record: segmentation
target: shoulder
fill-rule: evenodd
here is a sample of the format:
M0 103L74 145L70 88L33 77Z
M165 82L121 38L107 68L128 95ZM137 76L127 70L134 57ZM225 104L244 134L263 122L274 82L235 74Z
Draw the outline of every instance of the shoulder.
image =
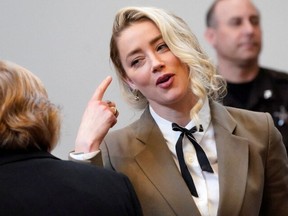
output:
M96 166L92 164L84 164L72 161L60 161L55 169L56 176L61 170L63 174L63 178L69 179L73 182L81 182L91 188L91 186L99 191L99 187L96 185L102 185L102 189L111 190L109 191L115 190L122 193L124 189L124 191L131 190L131 184L127 176L122 173Z
M271 79L278 81L279 81L283 82L288 83L288 72L281 71L269 68L261 67L260 69L260 73L261 73L268 78Z
M110 170L104 169L103 167L99 167L91 164L85 163L80 163L72 161L71 161L62 160L57 162L59 163L54 165L57 166L65 168L67 171L70 170L74 172L76 171L79 174L95 176L103 176L115 178L122 178L125 176L123 175Z
M235 134L245 137L249 140L258 140L257 142L264 144L265 143L271 143L267 145L283 142L281 140L281 134L275 126L271 114L264 112L260 112L241 109L230 107L225 107L236 123Z
M274 128L274 123L271 115L267 112L261 112L242 109L231 107L226 107L227 110L237 123L237 126L242 125L247 128L255 127L254 128L254 130L264 131L266 127L267 130L271 130L271 128Z
M129 138L137 136L141 134L148 134L151 130L156 124L153 118L150 113L149 109L147 107L141 115L140 118L136 120L128 125L122 128L114 130L108 133L107 137L116 138L114 137L121 138Z
M254 121L258 122L259 120L266 121L271 118L272 119L270 114L266 112L262 112L254 111L238 108L226 106L226 109L235 119L240 120L242 119L246 121Z
M269 113L252 111L248 110L231 107L222 105L218 103L211 103L211 112L213 124L220 126L225 129L229 131L234 132L242 136L257 136L259 136L255 134L267 133L268 134L274 133L275 128L273 120Z
M120 173L105 169L103 167L99 167L88 163L81 163L73 161L61 160L48 160L46 165L47 169L46 171L53 173L51 174L59 175L59 173L65 173L65 176L69 178L68 176L75 181L81 179L90 179L90 181L95 183L98 181L102 181L104 180L108 183L112 183L116 180L120 182L126 181L126 176Z
M282 142L282 137L280 133L276 128L273 121L272 117L269 113L252 111L230 107L225 106L218 104L217 105L213 105L212 110L214 110L213 118L214 121L212 122L216 133L223 133L228 132L227 131L235 136L240 137L247 140L250 144L251 148L258 152L260 151L267 152L277 147L277 151L281 151L285 152L284 146ZM217 108L214 107L217 106ZM218 129L221 128L221 130Z
M235 123L250 123L254 122L256 124L260 124L264 122L268 122L272 121L272 118L270 114L265 112L260 112L243 109L234 107L226 106L223 105L217 102L215 102L211 104L211 108L212 114L215 119L220 122L232 121Z
M141 143L141 136L142 138L146 127L141 124L141 120L140 119L123 128L112 131L108 133L104 139L104 141L101 145L102 155L103 155L104 150L110 151L110 156L115 154L119 154L126 157L128 155L135 155L141 151L144 146ZM104 145L107 148L103 149Z
M116 129L109 132L104 139L105 140L110 142L112 140L116 141L117 140L128 140L135 136L137 129L139 126L140 125L136 122L140 121L138 120L135 122L131 123L131 124L126 126L122 128Z
M148 142L149 144L151 140L154 140L154 137L160 135L161 137L161 133L156 123L152 117L148 109L146 109L139 119L135 121L129 125L121 129L119 129L109 132L104 139L103 143L101 145L102 155L103 157L103 152L109 151L109 156L114 155L120 155L124 157L129 157L129 158L133 157L143 150Z

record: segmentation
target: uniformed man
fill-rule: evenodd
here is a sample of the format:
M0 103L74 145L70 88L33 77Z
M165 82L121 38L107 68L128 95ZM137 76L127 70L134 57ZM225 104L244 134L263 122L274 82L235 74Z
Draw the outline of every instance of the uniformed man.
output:
M215 48L217 59L218 71L227 81L227 94L222 103L226 105L257 111L269 112L272 116L276 126L282 134L286 150L288 149L288 74L259 66L259 56L262 45L262 34L260 22L260 13L253 3L249 0L216 0L211 6L207 13L206 20L207 30L206 28L205 37L210 44Z

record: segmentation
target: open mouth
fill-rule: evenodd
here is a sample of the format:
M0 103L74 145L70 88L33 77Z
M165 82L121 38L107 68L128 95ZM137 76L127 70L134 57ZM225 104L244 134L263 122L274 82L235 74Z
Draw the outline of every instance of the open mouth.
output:
M167 82L171 79L170 78L174 76L174 74L166 74L162 76L157 79L156 85L159 85Z

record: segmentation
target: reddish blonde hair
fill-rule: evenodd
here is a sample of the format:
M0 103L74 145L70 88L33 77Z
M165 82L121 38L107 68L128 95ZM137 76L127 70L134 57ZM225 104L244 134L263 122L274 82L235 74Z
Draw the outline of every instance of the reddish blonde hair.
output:
M39 78L23 67L7 61L0 61L0 149L16 150L25 149L35 149L47 151L51 151L55 146L58 140L60 132L60 117L59 108L50 102L45 88Z

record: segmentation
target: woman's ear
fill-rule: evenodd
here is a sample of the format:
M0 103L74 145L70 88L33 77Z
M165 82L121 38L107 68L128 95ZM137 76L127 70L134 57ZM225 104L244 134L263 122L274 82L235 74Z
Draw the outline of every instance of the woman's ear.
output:
M136 87L134 83L130 78L126 77L124 81L127 83L127 86L128 84L131 89L136 89Z

